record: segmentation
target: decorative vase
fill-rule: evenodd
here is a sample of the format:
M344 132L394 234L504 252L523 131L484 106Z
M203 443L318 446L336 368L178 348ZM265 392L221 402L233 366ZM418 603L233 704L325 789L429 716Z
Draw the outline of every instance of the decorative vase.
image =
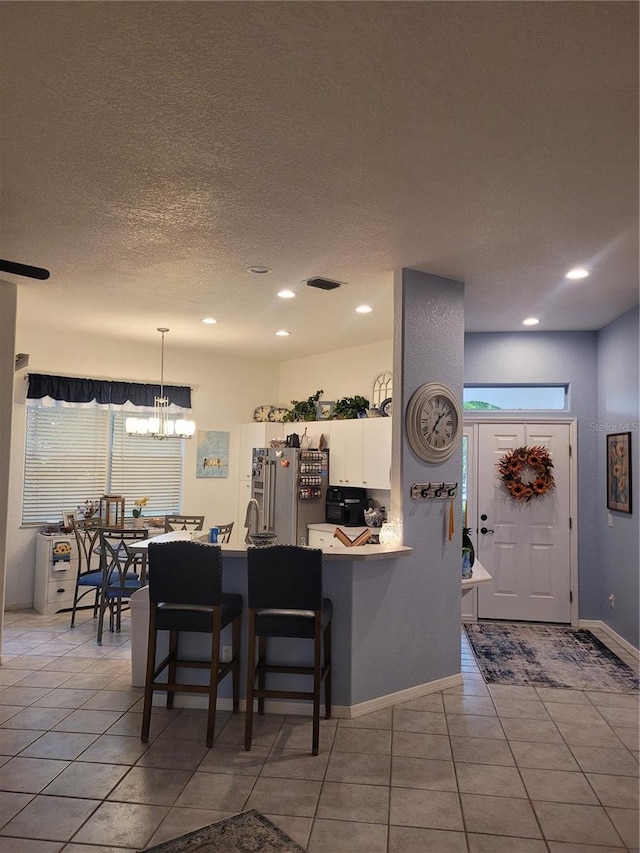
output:
M400 547L402 543L402 527L400 523L387 521L381 525L379 536L379 541L380 545L390 547Z
M142 516L137 516L133 518L133 527L136 528L142 528L143 526L143 520Z
M467 527L463 527L462 534L462 543L463 555L466 548L468 549L469 555L469 567L473 567L475 560L475 552L472 541L470 537L471 528Z

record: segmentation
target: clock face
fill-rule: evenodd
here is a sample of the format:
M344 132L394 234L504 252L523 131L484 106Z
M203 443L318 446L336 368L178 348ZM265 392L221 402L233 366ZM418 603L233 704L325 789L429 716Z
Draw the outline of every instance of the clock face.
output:
M461 431L462 416L460 407L454 393L445 386L437 383L429 383L422 386L412 395L407 408L406 427L408 439L414 452L422 459L429 462L445 461L454 451Z

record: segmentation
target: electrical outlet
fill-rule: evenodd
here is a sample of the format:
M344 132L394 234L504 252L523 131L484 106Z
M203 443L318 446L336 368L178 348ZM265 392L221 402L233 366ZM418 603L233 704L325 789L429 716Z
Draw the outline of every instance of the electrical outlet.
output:
M231 662L232 658L232 646L222 646L222 650L221 661L225 663Z
M614 594L610 594L608 597L608 600L612 609L615 607L615 598Z
M613 517L611 513L608 513L607 516L607 523L609 527L613 527Z

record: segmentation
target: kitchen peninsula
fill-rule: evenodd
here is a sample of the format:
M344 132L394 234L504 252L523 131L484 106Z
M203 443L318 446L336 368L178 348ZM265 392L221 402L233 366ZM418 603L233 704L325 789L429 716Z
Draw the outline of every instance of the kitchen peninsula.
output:
M332 700L336 716L357 716L398 700L388 695L394 692L389 686L388 675L402 664L404 644L408 641L397 621L385 608L385 597L389 587L402 582L403 557L411 555L413 549L403 546L393 548L375 545L357 547L339 547L324 550L323 595L332 599L334 608L332 653ZM148 597L146 587L132 595L132 682L136 687L144 684L144 663L146 656L146 628L148 621ZM240 593L247 608L247 547L229 544L221 546L223 555L223 584L225 592ZM274 652L282 661L303 663L311 658L312 648L308 642L287 640L278 647L278 640L273 640ZM186 657L198 658L209 647L205 635L188 634L180 638ZM309 714L308 702L295 706L290 703L271 704L272 710ZM246 675L246 625L243 625L241 690L243 694ZM223 682L220 686L221 704L225 706L231 689ZM191 537L182 533L157 537L155 541ZM222 645L230 645L230 640L223 632ZM138 545L145 547L153 540ZM159 655L165 654L161 645ZM193 678L201 674L193 671Z

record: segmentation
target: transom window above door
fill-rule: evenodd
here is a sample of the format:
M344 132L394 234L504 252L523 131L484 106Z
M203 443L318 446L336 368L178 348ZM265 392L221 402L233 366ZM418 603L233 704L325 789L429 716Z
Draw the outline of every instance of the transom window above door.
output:
M568 406L568 385L522 385L465 385L463 396L463 410L468 411L551 411L566 410Z

